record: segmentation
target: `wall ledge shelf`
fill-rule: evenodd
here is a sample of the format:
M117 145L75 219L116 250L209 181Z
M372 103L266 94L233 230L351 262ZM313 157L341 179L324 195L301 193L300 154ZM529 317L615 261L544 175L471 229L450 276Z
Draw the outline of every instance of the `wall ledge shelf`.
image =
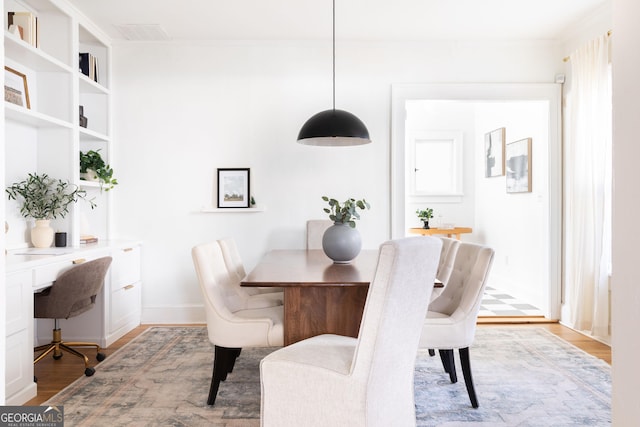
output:
M266 206L262 205L256 205L255 207L247 208L221 208L210 206L206 206L202 207L200 211L204 213L251 213L262 212L266 211Z

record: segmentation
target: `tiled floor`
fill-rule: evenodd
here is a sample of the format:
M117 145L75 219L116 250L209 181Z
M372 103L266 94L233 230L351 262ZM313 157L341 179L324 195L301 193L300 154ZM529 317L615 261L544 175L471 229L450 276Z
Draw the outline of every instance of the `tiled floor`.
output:
M542 316L542 312L536 307L526 302L517 299L497 289L487 286L480 310L479 316L496 316L500 317L507 316Z

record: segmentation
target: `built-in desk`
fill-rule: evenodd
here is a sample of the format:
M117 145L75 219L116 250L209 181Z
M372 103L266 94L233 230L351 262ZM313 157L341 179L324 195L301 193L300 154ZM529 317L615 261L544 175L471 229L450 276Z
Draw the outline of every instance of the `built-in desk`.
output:
M77 264L105 256L112 256L113 260L101 292L96 299L96 307L74 318L60 320L60 326L63 331L63 338L68 341L92 341L106 347L140 324L141 310L141 283L140 262L141 246L139 242L125 241L108 241L75 248L57 248L41 249L29 248L10 251L5 257L6 271L6 375L5 388L7 405L20 405L37 395L37 389L33 379L33 346L50 342L52 337L53 319L33 319L33 293L50 286L61 273Z

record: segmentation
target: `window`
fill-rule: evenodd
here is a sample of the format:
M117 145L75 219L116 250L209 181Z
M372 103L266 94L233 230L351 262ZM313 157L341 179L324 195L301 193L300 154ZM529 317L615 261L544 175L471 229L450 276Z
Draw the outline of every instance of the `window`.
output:
M463 142L462 131L413 131L407 133L407 179L410 196L462 196L462 147Z

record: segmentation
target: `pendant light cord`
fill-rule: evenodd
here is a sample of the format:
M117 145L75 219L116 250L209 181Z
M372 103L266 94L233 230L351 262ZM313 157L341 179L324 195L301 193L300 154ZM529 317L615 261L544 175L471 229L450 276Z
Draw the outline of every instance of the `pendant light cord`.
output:
M335 62L336 58L335 49L336 51L335 44L335 0L333 0L333 30L332 34L333 46L333 79L332 77L333 84L333 109L335 112L335 86L336 74L335 69L336 67Z

